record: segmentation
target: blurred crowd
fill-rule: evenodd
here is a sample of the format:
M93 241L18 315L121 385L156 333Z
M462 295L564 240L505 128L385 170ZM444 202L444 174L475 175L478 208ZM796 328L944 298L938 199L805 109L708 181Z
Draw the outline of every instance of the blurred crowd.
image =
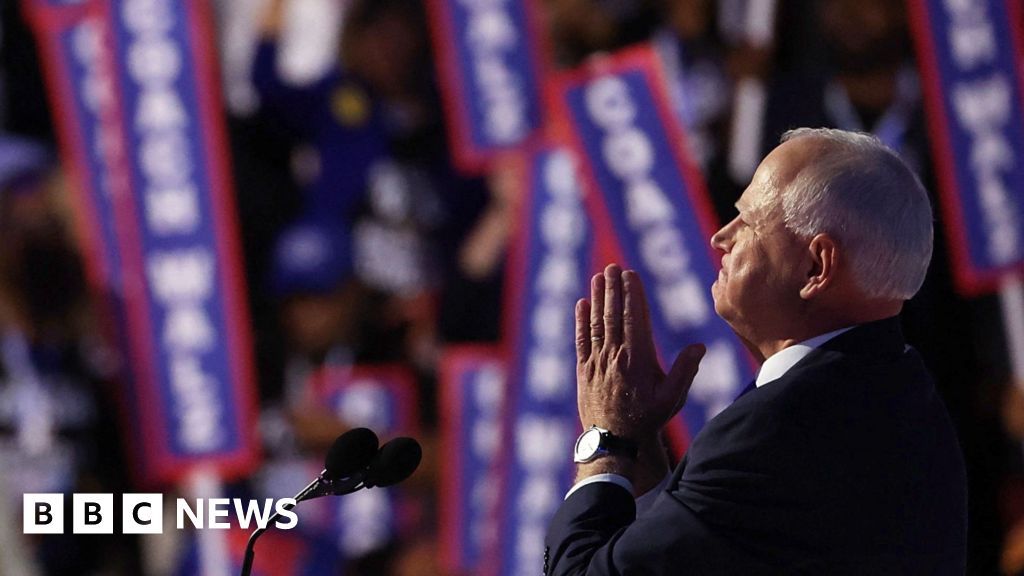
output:
M249 492L278 497L276 475L302 461L318 461L334 437L351 425L309 399L310 375L322 368L384 363L404 365L416 378L427 464L408 489L419 504L412 520L394 537L339 551L338 574L445 574L437 561L436 464L430 465L439 412L437 388L439 358L447 346L468 342L499 343L505 250L515 223L519 172L500 161L484 176L464 176L452 165L425 7L420 0L218 0L217 6L226 111L260 392L260 428L266 464ZM915 59L904 4L893 0L778 0L773 25L753 36L744 20L744 0L537 0L555 68L571 68L594 56L640 42L652 42L662 58L676 115L687 130L689 151L703 171L719 221L728 221L754 167L735 149L741 137L762 157L793 126L827 126L873 132L903 156L935 195L936 186ZM122 492L131 488L112 390L121 354L100 338L103 312L90 305L68 171L60 164L35 43L16 3L0 4L0 495L0 511L20 509L22 492ZM998 297L962 298L954 290L941 211L936 210L936 251L925 286L903 311L905 333L929 364L959 432L970 475L970 574L1024 574L1024 394L1011 376ZM171 573L181 549L130 537L26 537L0 523L0 574L118 574ZM737 104L753 85L764 97L756 115L737 125Z

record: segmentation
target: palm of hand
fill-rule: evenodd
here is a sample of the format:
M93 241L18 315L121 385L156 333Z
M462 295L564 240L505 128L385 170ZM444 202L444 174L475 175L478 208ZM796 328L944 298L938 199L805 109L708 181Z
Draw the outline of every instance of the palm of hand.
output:
M591 301L581 300L576 309L578 408L583 426L598 425L618 435L640 441L655 437L668 420L682 407L704 351L703 345L691 345L680 353L667 375L659 365L653 339L648 308L641 281L634 271L623 272L613 263L591 280Z

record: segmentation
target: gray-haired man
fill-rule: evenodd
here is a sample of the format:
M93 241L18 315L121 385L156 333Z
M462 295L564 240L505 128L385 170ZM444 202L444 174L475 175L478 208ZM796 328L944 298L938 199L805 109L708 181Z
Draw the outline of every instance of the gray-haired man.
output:
M932 215L925 191L909 169L874 137L840 130L791 131L764 161L736 205L740 214L712 237L712 246L722 254L722 270L712 289L716 312L729 323L761 365L753 386L702 430L671 477L658 433L684 402L704 349L698 344L683 349L666 376L656 362L644 292L636 274L613 265L592 280L592 301L580 300L576 310L579 414L586 431L577 445L578 481L551 524L545 561L546 574L741 574L766 573L861 574L960 574L965 568L966 494L964 466L948 415L918 354L904 343L896 314L922 284L932 250ZM637 516L634 494L649 502Z

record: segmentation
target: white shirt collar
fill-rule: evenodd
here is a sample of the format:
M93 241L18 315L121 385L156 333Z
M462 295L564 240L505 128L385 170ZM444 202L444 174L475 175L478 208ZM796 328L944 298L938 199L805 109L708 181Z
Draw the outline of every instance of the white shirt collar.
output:
M843 328L819 335L790 346L774 354L765 360L758 373L755 382L756 387L760 387L785 375L791 368L812 351L833 338L852 329L853 326Z

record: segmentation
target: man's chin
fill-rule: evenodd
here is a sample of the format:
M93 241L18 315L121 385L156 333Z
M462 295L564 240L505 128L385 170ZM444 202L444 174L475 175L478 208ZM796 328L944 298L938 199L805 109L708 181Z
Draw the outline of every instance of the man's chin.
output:
M710 291L713 301L715 305L716 312L718 311L719 303L719 295L723 289L721 278L715 280L711 286Z
M724 310L725 307L721 304L719 300L713 297L714 309L716 314L723 319L728 320L726 310Z
M725 287L721 285L717 280L712 286L711 293L715 313L724 320L731 325L731 321L735 316L735 308L729 304L729 302L725 295Z

